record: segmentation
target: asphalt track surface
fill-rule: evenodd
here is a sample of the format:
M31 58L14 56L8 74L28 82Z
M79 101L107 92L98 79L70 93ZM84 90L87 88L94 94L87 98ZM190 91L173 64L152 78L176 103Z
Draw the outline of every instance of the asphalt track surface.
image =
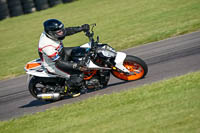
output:
M8 80L0 81L0 120L7 120L25 115L26 114L30 114L38 112L43 111L52 107L59 106L65 104L73 103L79 101L98 95L108 94L137 87L138 86L151 83L162 80L181 75L191 72L194 72L200 70L200 31L180 36L152 43L134 48L126 49L128 50L124 51L130 55L134 55L139 57L145 60L149 67L149 71L145 78L140 80L129 82L125 82L117 79L113 77L110 79L108 87L104 89L85 94L79 97L75 98L67 98L63 100L52 103L45 102L36 100L30 95L28 90L26 86L26 77L25 75L12 79Z

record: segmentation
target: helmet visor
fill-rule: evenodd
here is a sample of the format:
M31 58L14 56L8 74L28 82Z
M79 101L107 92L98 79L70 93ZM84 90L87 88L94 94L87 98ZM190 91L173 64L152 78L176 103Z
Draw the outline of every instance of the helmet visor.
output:
M63 28L52 32L53 34L53 36L55 39L62 40L65 38L66 34L65 28Z
M59 36L63 36L64 34L64 30L60 29L62 30L59 30L55 31L56 35Z

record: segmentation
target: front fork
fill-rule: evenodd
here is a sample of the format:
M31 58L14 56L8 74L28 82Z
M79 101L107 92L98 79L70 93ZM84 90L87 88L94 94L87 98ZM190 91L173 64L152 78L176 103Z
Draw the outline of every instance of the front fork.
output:
M122 52L116 52L116 56L114 61L115 63L115 68L112 69L116 69L116 68L121 70L121 71L125 73L129 73L130 75L130 72L126 67L125 68L123 64L126 57L126 54Z

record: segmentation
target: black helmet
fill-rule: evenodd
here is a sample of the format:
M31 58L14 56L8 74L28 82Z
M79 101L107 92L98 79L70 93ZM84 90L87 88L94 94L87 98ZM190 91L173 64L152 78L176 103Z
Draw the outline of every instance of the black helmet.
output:
M66 32L64 26L64 24L63 23L56 19L48 19L50 20L46 20L43 24L44 26L44 30L47 36L52 39L57 40L63 40L65 37Z

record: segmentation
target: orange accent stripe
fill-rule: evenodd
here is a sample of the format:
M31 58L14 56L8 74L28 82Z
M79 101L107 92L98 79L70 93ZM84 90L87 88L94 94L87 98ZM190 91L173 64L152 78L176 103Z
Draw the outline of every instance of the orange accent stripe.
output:
M41 63L29 63L24 67L27 69L31 69L37 67L41 65Z
M90 79L96 74L97 70L92 70L94 71L84 72L85 76L84 74L84 80L89 80Z

